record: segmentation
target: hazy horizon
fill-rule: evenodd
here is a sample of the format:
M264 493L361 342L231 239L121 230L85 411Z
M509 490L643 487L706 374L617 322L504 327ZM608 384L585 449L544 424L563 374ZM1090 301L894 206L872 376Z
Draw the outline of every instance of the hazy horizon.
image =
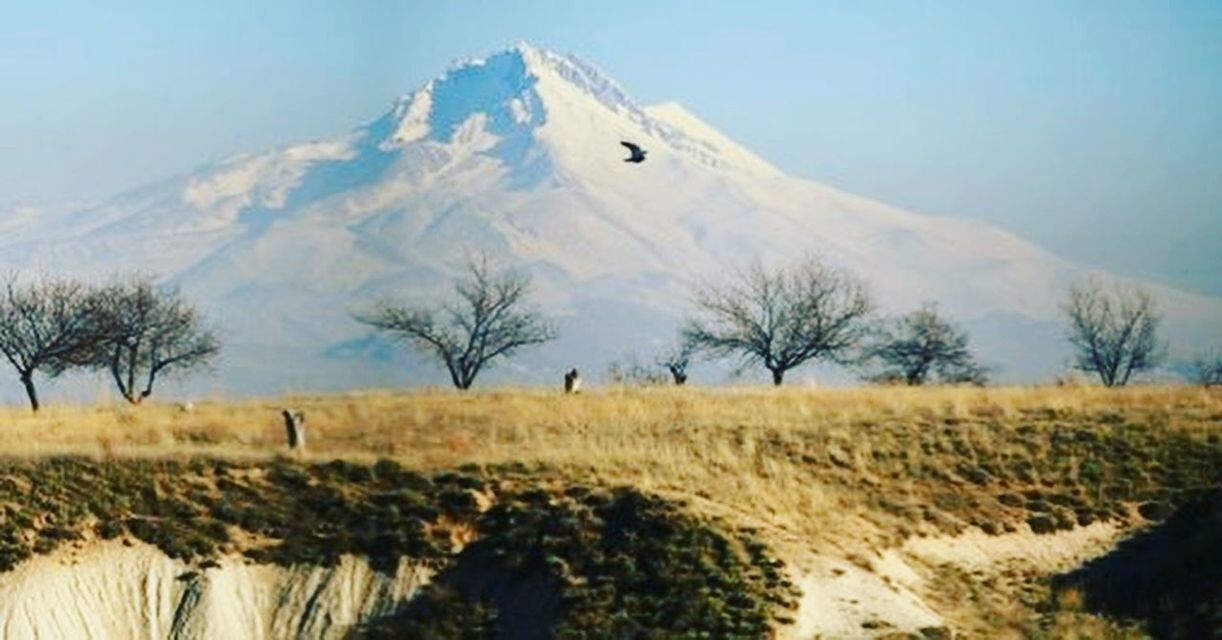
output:
M521 41L583 57L608 72L641 104L675 100L786 172L924 213L981 220L1015 232L1075 262L1222 296L1222 81L1222 6L1197 2L1158 7L1137 3L990 5L947 3L917 9L897 5L813 6L796 3L761 9L676 3L660 9L632 2L594 9L538 2L503 10L491 2L427 7L354 3L337 6L264 3L254 8L222 3L201 7L128 6L116 9L61 2L15 9L0 31L0 76L11 91L0 112L0 204L48 204L95 201L230 155L340 133L383 114L395 97L408 93L462 57L482 56Z

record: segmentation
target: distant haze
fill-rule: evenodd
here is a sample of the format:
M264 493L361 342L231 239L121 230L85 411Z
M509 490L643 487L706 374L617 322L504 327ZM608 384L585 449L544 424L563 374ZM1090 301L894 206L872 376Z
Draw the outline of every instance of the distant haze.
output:
M592 59L625 85L642 105L674 99L783 170L921 212L982 220L1010 229L1076 262L1218 295L1222 288L1222 2L834 3L769 3L766 11L741 3L651 2L581 3L312 3L270 2L124 5L48 2L6 8L0 31L0 204L90 202L231 154L335 134L337 126L357 126L421 84L459 55L496 51L522 39Z

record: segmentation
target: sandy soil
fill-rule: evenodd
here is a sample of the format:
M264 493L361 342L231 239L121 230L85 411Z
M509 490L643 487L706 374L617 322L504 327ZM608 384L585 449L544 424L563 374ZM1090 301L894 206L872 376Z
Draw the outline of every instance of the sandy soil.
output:
M974 527L957 536L915 537L896 548L850 560L818 555L802 562L803 570L794 574L794 583L803 591L793 625L784 631L784 638L808 640L812 638L833 639L868 638L901 632L915 633L924 628L948 626L948 621L935 605L930 578L937 567L950 564L981 579L1005 573L1039 576L1063 572L1108 552L1129 531L1113 523L1096 523L1089 526L1047 534L1035 534L1025 525L1013 534L989 535Z

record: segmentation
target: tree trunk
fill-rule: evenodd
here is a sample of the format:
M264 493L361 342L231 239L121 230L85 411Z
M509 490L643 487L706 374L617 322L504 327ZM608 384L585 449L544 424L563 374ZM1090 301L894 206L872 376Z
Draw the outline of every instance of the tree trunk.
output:
M774 386L781 386L783 382L784 370L782 369L773 369L772 372L772 377Z
M456 389L462 390L464 389L460 375L460 374L455 364L447 361L446 363L449 374L450 374L452 383Z
M1117 386L1127 386L1133 372L1133 365L1131 360L1122 368L1122 371L1119 375Z
M120 392L122 397L130 403L135 404L133 397L133 391L125 385L118 361L117 355L109 367L113 378Z
M479 365L467 365L466 367L460 370L461 381L460 389L467 390L472 386L479 370Z
M29 374L24 374L20 377L30 402L32 411L36 412L39 410L40 406L35 386L33 385L32 372Z
M152 392L155 380L159 369L155 366L151 366L149 371L145 388L141 393L139 397L141 401L150 396Z
M129 349L126 390L129 401L133 404L139 404L136 394L136 365L137 349L134 347Z
M1116 386L1116 382L1114 378L1108 371L1102 369L1098 372L1101 381L1104 386L1110 388Z
M1105 386L1110 387L1118 386L1119 381L1118 377L1119 369L1119 362L1110 362L1104 364L1104 365L1100 372Z

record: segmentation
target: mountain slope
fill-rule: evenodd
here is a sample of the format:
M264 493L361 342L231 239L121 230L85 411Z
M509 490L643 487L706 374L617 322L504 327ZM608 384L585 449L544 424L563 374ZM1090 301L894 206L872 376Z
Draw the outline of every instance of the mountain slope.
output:
M1083 270L1007 233L973 222L914 214L784 174L674 103L641 108L613 81L580 59L521 45L481 60L465 61L398 102L380 118L343 136L234 158L118 196L107 204L44 218L0 239L0 268L38 267L93 275L132 269L153 270L178 283L224 327L229 347L214 386L249 393L441 380L430 367L413 371L350 318L350 310L379 295L442 296L468 253L480 251L533 274L542 306L560 323L563 338L501 369L502 380L548 382L569 365L596 372L627 351L645 352L672 338L693 281L719 277L754 259L777 265L814 252L866 276L885 309L902 310L932 299L970 326L985 358L1013 380L1046 375L1064 365L1057 305L1065 289ZM1222 301L1159 288L1172 336L1182 344L1222 341ZM622 163L621 138L634 140L650 151L647 163Z

